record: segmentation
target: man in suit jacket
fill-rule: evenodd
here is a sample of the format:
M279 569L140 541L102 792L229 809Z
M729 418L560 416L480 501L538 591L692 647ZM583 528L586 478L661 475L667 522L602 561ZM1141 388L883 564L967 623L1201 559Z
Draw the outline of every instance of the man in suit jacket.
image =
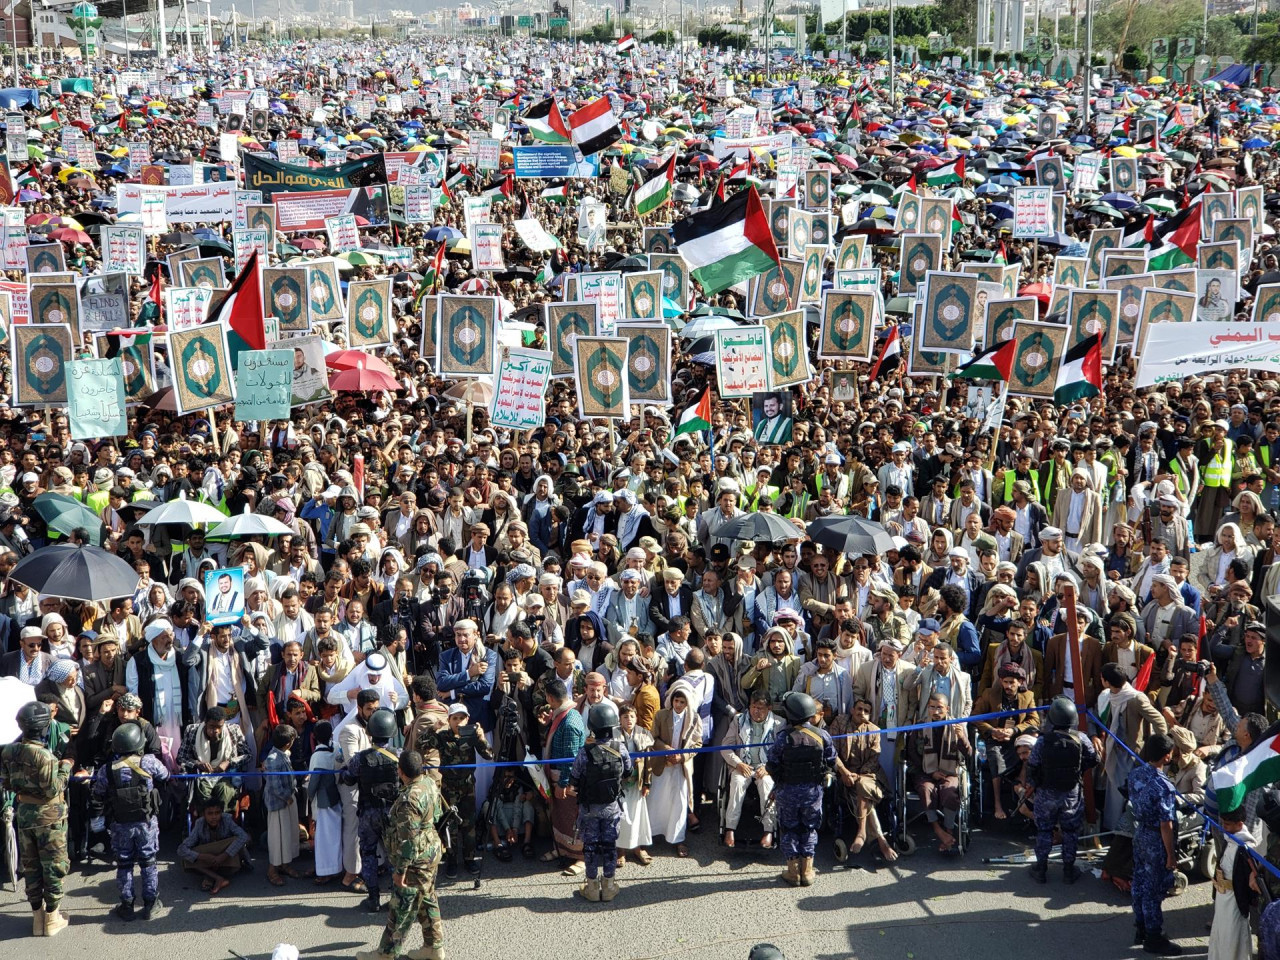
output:
M52 655L42 650L44 639L40 627L24 627L21 632L19 649L0 657L0 677L16 677L33 687L44 678L53 661Z
M853 679L853 701L865 700L872 704L871 721L884 730L908 724L907 693L906 685L915 672L914 665L901 658L901 648L895 641L885 640L879 647L874 658L861 665ZM890 784L896 783L894 735L881 732L880 765ZM884 700L885 681L890 673L894 678L894 703L892 709Z
M764 590L764 584L755 572L757 565L754 557L747 555L738 559L736 577L726 585L725 613L728 623L728 629L742 637L744 641L743 657L749 656L754 650L754 622L756 602Z
M616 534L618 523L618 517L614 508L614 495L608 491L601 491L588 503L575 511L569 523L567 537L569 541L585 539L592 543L593 547L598 546L600 537L607 533Z
M965 518L974 510L978 511L984 527L990 523L991 507L977 495L974 479L966 478L960 482L958 496L951 501L947 526L954 531L962 530ZM990 497L990 472L985 470L980 472L985 475L988 481L986 489Z
M650 599L649 616L659 634L669 631L671 619L676 616L691 617L694 604L693 590L684 583L684 573L677 568L669 567L662 572L663 590L652 594Z
M1059 492L1054 507L1052 518L1053 524L1064 531L1066 549L1079 551L1083 545L1101 542L1102 534L1103 505L1098 493L1089 488L1090 476L1087 470L1077 468L1072 474L1068 488Z
M1031 498L1032 488L1027 480L1014 481L1011 500L1006 504L1014 513L1014 529L1021 527L1026 529L1024 549L1036 548L1040 546L1043 528L1049 525L1049 516L1045 507Z
M1055 568L1060 565L1077 577L1077 583L1080 578L1079 568L1080 554L1066 549L1063 543L1062 531L1055 527L1046 526L1040 530L1040 546L1023 552L1015 579L1020 587L1025 586L1026 572L1031 563L1040 562ZM1039 585L1047 594L1052 588L1052 583ZM1058 570L1050 569L1050 580L1055 577Z
M917 668L905 684L908 697L908 723L921 723L927 721L927 706L929 698L936 693L943 693L948 697L950 705L949 717L968 717L972 711L971 677L961 670L953 650L948 644L940 642L933 647L933 662L926 666Z
M985 579L981 574L969 568L969 555L963 547L953 547L948 552L948 568L939 567L933 570L924 585L927 590L939 591L950 582L962 587L967 593L967 605L964 612L969 620L976 622L979 611L978 605Z
M492 710L490 704L490 695L497 678L499 667L499 658L496 651L482 651L479 641L479 627L473 620L461 620L454 624L454 648L442 651L436 680L442 702L465 704L473 722L488 730L492 729Z
M1047 645L1044 658L1046 671L1045 698L1049 700L1065 692L1069 696L1074 696L1073 691L1082 681L1072 673L1072 680L1068 680L1066 632L1052 635ZM1081 668L1083 679L1085 703L1090 707L1095 707L1102 687L1101 669L1102 663L1102 646L1095 637L1083 632L1080 638ZM1080 616L1082 631L1088 614L1082 612ZM1083 612L1087 608L1079 607Z
M413 675L427 671L429 665L433 665L439 661L439 649L429 650L429 626L426 607L415 598L413 579L408 576L402 576L397 579L394 591L389 597L375 604L369 618L387 641L386 630L392 623L405 626L408 632L407 659Z
M605 610L603 618L611 643L616 646L619 641L627 636L647 635L654 638L659 634L649 612L649 600L639 594L644 581L644 574L635 569L626 569L619 574L620 589L613 594Z
M128 691L125 685L125 658L115 635L100 635L91 630L81 631L80 637L89 637L98 657L95 661L83 667L83 678L87 709L91 715L99 710L103 701L114 698Z
M471 569L477 568L483 560L483 568L491 575L498 560L499 550L495 547L488 545L487 540L490 532L488 526L481 522L472 525L470 529L470 541L457 550L454 555L466 568Z
M1132 681L1143 669L1148 659L1156 654L1149 645L1135 642L1136 621L1132 613L1125 611L1111 617L1108 629L1110 639L1103 645L1102 664L1116 663L1125 671L1126 677ZM1162 678L1160 673L1153 670L1148 685L1139 691L1144 693L1149 689L1159 690ZM1177 638L1172 642L1176 653Z
M1016 513L1010 506L1004 505L993 511L989 530L996 542L997 560L1018 563L1027 545L1025 537L1015 529Z

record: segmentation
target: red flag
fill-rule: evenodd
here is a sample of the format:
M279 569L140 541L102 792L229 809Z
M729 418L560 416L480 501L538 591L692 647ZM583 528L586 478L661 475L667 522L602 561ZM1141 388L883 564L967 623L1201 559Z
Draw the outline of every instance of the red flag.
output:
M236 337L243 342L243 349L263 350L266 346L265 331L263 319L264 311L258 255L255 251L235 278L227 295L209 316L206 323L215 323L225 319L228 327L229 343L233 354L238 354Z
M162 301L163 303L163 283L160 270L158 267L153 274L153 279L148 294L148 299L152 301L156 306L158 314L162 316L163 312Z
M715 190L715 197L722 203L726 198L724 176L722 175L718 178Z
M1132 684L1133 688L1141 693L1145 693L1150 683L1152 673L1155 660L1155 656L1149 653L1145 661L1139 670Z
M898 325L890 326L885 344L870 373L870 377L872 381L876 380L882 371L887 374L897 367L901 362L901 349Z
M127 132L128 128L128 120L130 115L130 111L126 109L121 113L117 124L119 129L123 132Z
M17 194L10 170L7 163L0 163L0 204L8 206L13 204Z

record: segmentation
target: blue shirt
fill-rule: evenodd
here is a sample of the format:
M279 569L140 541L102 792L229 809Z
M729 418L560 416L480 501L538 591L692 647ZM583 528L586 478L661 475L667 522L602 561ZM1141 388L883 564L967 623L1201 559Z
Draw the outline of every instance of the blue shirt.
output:
M1138 763L1130 773L1127 780L1129 799L1138 826L1157 830L1162 822L1176 822L1176 792L1170 780L1160 771L1148 764Z

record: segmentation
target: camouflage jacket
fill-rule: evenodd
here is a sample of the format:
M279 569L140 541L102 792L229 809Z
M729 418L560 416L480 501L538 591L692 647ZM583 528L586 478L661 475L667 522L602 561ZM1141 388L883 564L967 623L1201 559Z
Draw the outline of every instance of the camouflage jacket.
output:
M442 777L445 785L455 788L464 787L474 782L475 770L471 766L456 770L452 765L477 763L477 754L492 761L493 753L480 726L476 724L467 724L456 734L447 728L436 735L436 741L439 752Z
M404 787L390 810L382 839L394 872L404 874L406 883L412 886L427 881L430 870L438 863L441 856L441 845L435 824L442 814L442 805L439 791L433 779L424 775Z
M21 798L38 798L43 806L49 809L50 816L61 819L61 805L71 768L69 763L61 763L44 745L28 741L22 741L0 748L0 790L12 791Z

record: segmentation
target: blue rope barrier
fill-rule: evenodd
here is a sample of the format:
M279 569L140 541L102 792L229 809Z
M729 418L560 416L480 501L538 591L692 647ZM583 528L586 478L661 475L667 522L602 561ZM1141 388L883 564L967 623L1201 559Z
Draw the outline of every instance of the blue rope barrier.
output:
M906 725L874 731L858 732L837 735L831 738L837 740L874 735L908 733L940 727L1016 717L1028 713L1048 710L1048 705L1010 711L1002 711L964 717ZM457 769L504 768L572 764L574 757L545 759L537 758L515 761L484 761L468 764L426 765L424 769ZM694 748L636 752L630 755L634 759L692 755L772 746L770 742L706 746ZM292 777L306 776L314 772L325 773L330 771L263 771L175 774L170 779L181 780L211 778L287 776Z
M1264 868L1280 881L1280 869L1271 863L1260 853L1232 833L1225 830L1221 823L1209 814L1207 808L1192 801L1184 794L1173 787L1175 793L1187 806L1200 814L1203 818L1207 828L1211 824L1228 839L1241 848L1253 858L1255 862ZM1092 710L1088 710L1087 715L1112 741L1117 744L1137 762L1145 766L1151 765L1144 760L1110 729L1103 722Z

